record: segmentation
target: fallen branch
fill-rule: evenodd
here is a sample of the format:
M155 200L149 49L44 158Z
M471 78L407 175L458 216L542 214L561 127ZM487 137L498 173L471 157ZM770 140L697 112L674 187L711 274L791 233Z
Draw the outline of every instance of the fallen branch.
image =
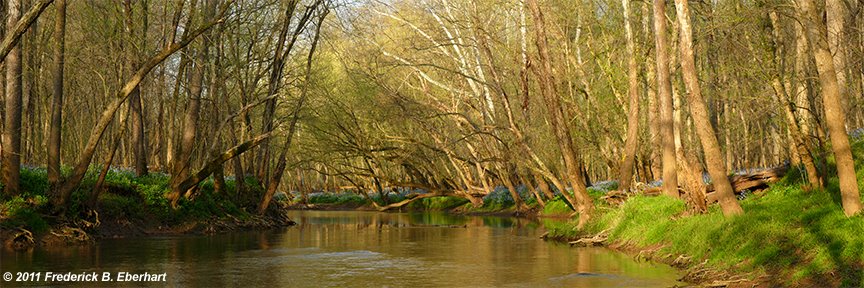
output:
M593 236L581 238L575 241L567 242L572 246L576 246L576 245L588 247L593 246L602 246L608 238L607 229Z
M400 208L412 202L420 199L436 197L448 196L450 194L440 193L428 193L422 194L412 193L407 196L407 199L394 203L384 206L379 205L373 201L372 203L378 211L385 211L397 208Z
M782 166L769 169L746 174L732 176L730 179L735 194L740 194L744 191L750 191L757 192L768 188L769 184L778 182L788 172L789 166L787 165ZM708 185L706 188L706 203L711 204L717 202L717 196L712 185Z

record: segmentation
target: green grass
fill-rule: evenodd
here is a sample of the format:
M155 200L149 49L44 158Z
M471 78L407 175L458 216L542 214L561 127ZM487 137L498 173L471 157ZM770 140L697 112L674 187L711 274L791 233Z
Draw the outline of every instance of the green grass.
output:
M547 216L564 216L569 215L574 211L570 207L561 196L559 196L547 202L543 209L540 215Z
M410 210L423 211L444 211L453 209L457 207L462 206L470 202L466 199L461 197L449 196L442 197L438 197L426 198L413 201L405 207Z
M341 193L314 193L309 196L309 203L314 204L325 204L348 205L353 205L360 206L368 204L368 200L360 195L354 193L346 192Z
M782 181L774 185L760 197L754 196L741 201L745 215L725 218L717 206L713 205L706 214L685 217L685 205L683 201L663 196L656 197L634 196L618 207L599 205L594 219L582 230L575 229L575 220L565 224L553 222L546 223L551 236L566 238L608 230L609 240L638 247L662 247L659 255L682 254L693 256L696 263L707 260L708 265L716 269L743 272L760 271L772 274L789 286L804 281L808 283L830 283L825 281L839 280L842 287L864 287L864 214L846 218L841 206L837 177L829 177L826 189L806 192L801 188L804 177L799 169L792 169ZM864 192L864 142L858 141L854 146L859 184ZM544 211L558 205L549 203Z

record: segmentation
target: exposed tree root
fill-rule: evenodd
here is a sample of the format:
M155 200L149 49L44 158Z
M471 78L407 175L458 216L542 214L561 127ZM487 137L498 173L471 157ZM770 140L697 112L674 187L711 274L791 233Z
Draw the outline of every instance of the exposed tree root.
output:
M581 238L577 240L568 242L572 246L584 246L588 247L593 246L603 246L608 238L607 230L605 230L592 236L588 237Z

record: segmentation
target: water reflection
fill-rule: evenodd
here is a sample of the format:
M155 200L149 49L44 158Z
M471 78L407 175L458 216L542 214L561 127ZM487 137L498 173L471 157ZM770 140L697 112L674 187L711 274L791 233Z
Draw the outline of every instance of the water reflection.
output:
M523 219L494 217L465 217L439 213L400 214L394 213L294 211L292 217L298 222L297 226L277 231L262 231L224 234L212 236L106 240L97 245L57 249L41 249L29 252L3 251L0 255L1 271L110 272L168 272L168 283L179 286L266 286L291 287L589 287L667 287L675 284L677 274L672 268L636 262L624 255L600 248L571 248L564 245L540 241L538 237L542 230L536 222Z

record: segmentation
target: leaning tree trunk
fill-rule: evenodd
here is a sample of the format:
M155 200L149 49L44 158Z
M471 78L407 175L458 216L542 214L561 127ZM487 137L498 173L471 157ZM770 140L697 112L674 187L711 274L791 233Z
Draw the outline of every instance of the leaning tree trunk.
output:
M845 127L846 117L842 104L844 96L839 86L831 52L828 45L826 27L822 24L820 15L813 0L797 0L798 3L807 37L815 60L822 90L823 103L833 151L836 159L843 208L847 216L851 216L861 211L862 207L852 154L847 131Z
M538 51L538 61L540 66L539 77L540 90L550 116L549 120L564 159L567 175L575 196L580 215L578 224L580 228L589 220L593 213L593 202L588 194L583 174L579 151L573 144L570 134L569 126L561 104L561 100L557 94L553 77L553 70L548 48L548 40L546 34L545 20L536 0L525 1L530 10L535 21L534 29L536 36L535 40ZM569 193L563 189L562 194Z
M775 71L773 75L772 84L778 103L783 108L792 144L792 148L801 164L805 167L810 188L814 188L819 189L823 188L823 181L816 167L809 141L801 131L795 112L796 107L794 101L790 97L785 85L783 85L783 74L781 64L782 60L780 39L781 35L780 23L776 12L771 12L770 17L772 25L772 38L774 46L774 59Z
M663 194L669 196L678 198L678 185L676 155L674 139L673 102L671 90L672 90L670 79L669 58L667 48L668 43L667 39L665 7L665 0L654 0L653 8L653 12L655 32L657 91L659 102L659 129L662 145Z
M7 2L6 11L6 27L5 36L0 44L0 62L5 61L7 56L14 50L19 48L17 47L21 37L36 20L53 0L42 0L36 4L22 16L21 14L21 5L20 0L11 0Z
M737 201L727 175L727 170L721 149L711 122L708 110L701 93L701 89L696 71L693 48L692 30L687 0L675 0L677 15L680 27L680 36L681 68L685 84L689 91L690 112L694 122L695 129L699 137L704 151L706 164L713 183L724 215L728 216L742 214L743 210ZM702 191L694 191L691 193L699 193Z
M259 206L258 214L263 214L267 209L281 181L282 176L286 167L288 148L289 150L299 117L301 111L308 95L308 88L311 77L313 57L317 47L320 36L321 27L325 18L329 13L328 7L325 7L322 13L319 17L314 36L308 55L306 64L305 77L300 97L297 104L294 108L292 117L289 126L286 141L277 164L277 169L269 183L266 191Z

